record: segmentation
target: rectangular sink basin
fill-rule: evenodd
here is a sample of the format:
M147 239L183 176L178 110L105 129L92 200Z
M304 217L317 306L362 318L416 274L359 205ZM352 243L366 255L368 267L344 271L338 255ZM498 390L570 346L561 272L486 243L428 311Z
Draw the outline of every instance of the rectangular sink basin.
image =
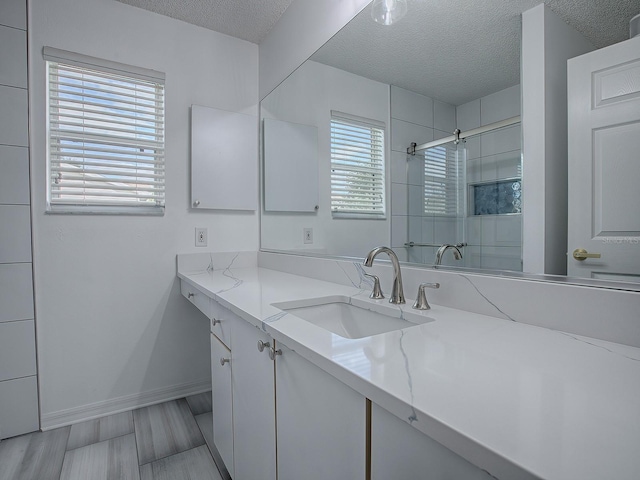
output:
M369 301L362 299L343 296L330 296L273 304L273 306L301 319L345 338L354 339L361 338L398 330L430 322L435 320L422 313L407 311L401 311L399 307L388 303L386 300L380 301ZM403 304L403 309L410 308Z

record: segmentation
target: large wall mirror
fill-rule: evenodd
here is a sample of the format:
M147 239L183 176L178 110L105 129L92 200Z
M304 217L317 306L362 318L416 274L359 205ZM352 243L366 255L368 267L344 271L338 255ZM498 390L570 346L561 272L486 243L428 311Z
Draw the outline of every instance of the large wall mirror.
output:
M523 218L537 206L527 202L527 192L523 187L523 170L521 110L521 13L539 4L540 0L524 0L517 2L454 0L447 2L408 1L408 14L392 26L375 23L368 6L261 102L262 174L261 246L262 250L311 255L362 257L375 246L390 245L402 261L421 265L471 269L492 272L523 272ZM628 20L640 10L633 0L616 0L615 4L597 5L593 2L577 11L569 1L545 1L556 15L581 33L596 49L629 39ZM540 271L524 271L528 274L545 273ZM443 254L442 245L451 245Z

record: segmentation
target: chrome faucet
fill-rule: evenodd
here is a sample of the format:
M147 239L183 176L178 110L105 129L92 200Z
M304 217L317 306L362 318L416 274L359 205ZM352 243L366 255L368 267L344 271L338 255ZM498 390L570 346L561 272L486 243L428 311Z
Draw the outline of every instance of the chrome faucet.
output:
M380 246L375 248L369 252L363 263L364 266L371 267L376 256L380 253L387 253L391 261L394 271L394 278L391 297L389 302L395 304L402 304L406 303L404 297L400 265L397 257L394 251L389 248L384 246Z
M459 248L465 245L463 244L458 244L454 245L450 244L444 244L436 251L436 257L435 261L434 268L436 268L441 265L443 254L449 249L453 249L453 254L455 259L458 260L462 259L462 254Z

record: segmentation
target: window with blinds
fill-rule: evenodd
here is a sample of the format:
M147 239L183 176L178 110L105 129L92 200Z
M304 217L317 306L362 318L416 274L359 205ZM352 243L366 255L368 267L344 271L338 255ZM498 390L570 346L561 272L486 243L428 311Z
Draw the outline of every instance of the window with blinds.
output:
M384 124L332 112L331 123L331 208L333 217L372 218L385 218L385 171L384 148Z
M450 145L443 145L427 149L424 153L424 213L428 215L457 216L459 211L459 191L458 187L459 175L456 146Z
M144 70L131 67L133 71L129 73L126 66L52 49L45 49L47 64L48 120L48 211L68 213L116 213L163 214L165 202L164 126L164 76L158 72Z

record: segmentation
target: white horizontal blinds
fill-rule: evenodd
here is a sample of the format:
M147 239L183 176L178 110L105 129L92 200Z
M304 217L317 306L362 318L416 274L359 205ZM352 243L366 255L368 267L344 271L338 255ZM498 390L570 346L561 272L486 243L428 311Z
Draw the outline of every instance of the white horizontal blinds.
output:
M459 207L458 180L459 176L456 146L451 143L427 149L424 153L424 213L429 215L458 216Z
M49 61L48 65L49 199L51 209L70 207L99 208L122 207L162 211L165 201L164 128L164 86L162 81L136 76L126 76L112 69L89 68L78 64L67 64Z
M352 117L340 116L332 112L331 125L331 206L333 214L347 214L385 216L384 143L384 128L382 124L364 121Z

